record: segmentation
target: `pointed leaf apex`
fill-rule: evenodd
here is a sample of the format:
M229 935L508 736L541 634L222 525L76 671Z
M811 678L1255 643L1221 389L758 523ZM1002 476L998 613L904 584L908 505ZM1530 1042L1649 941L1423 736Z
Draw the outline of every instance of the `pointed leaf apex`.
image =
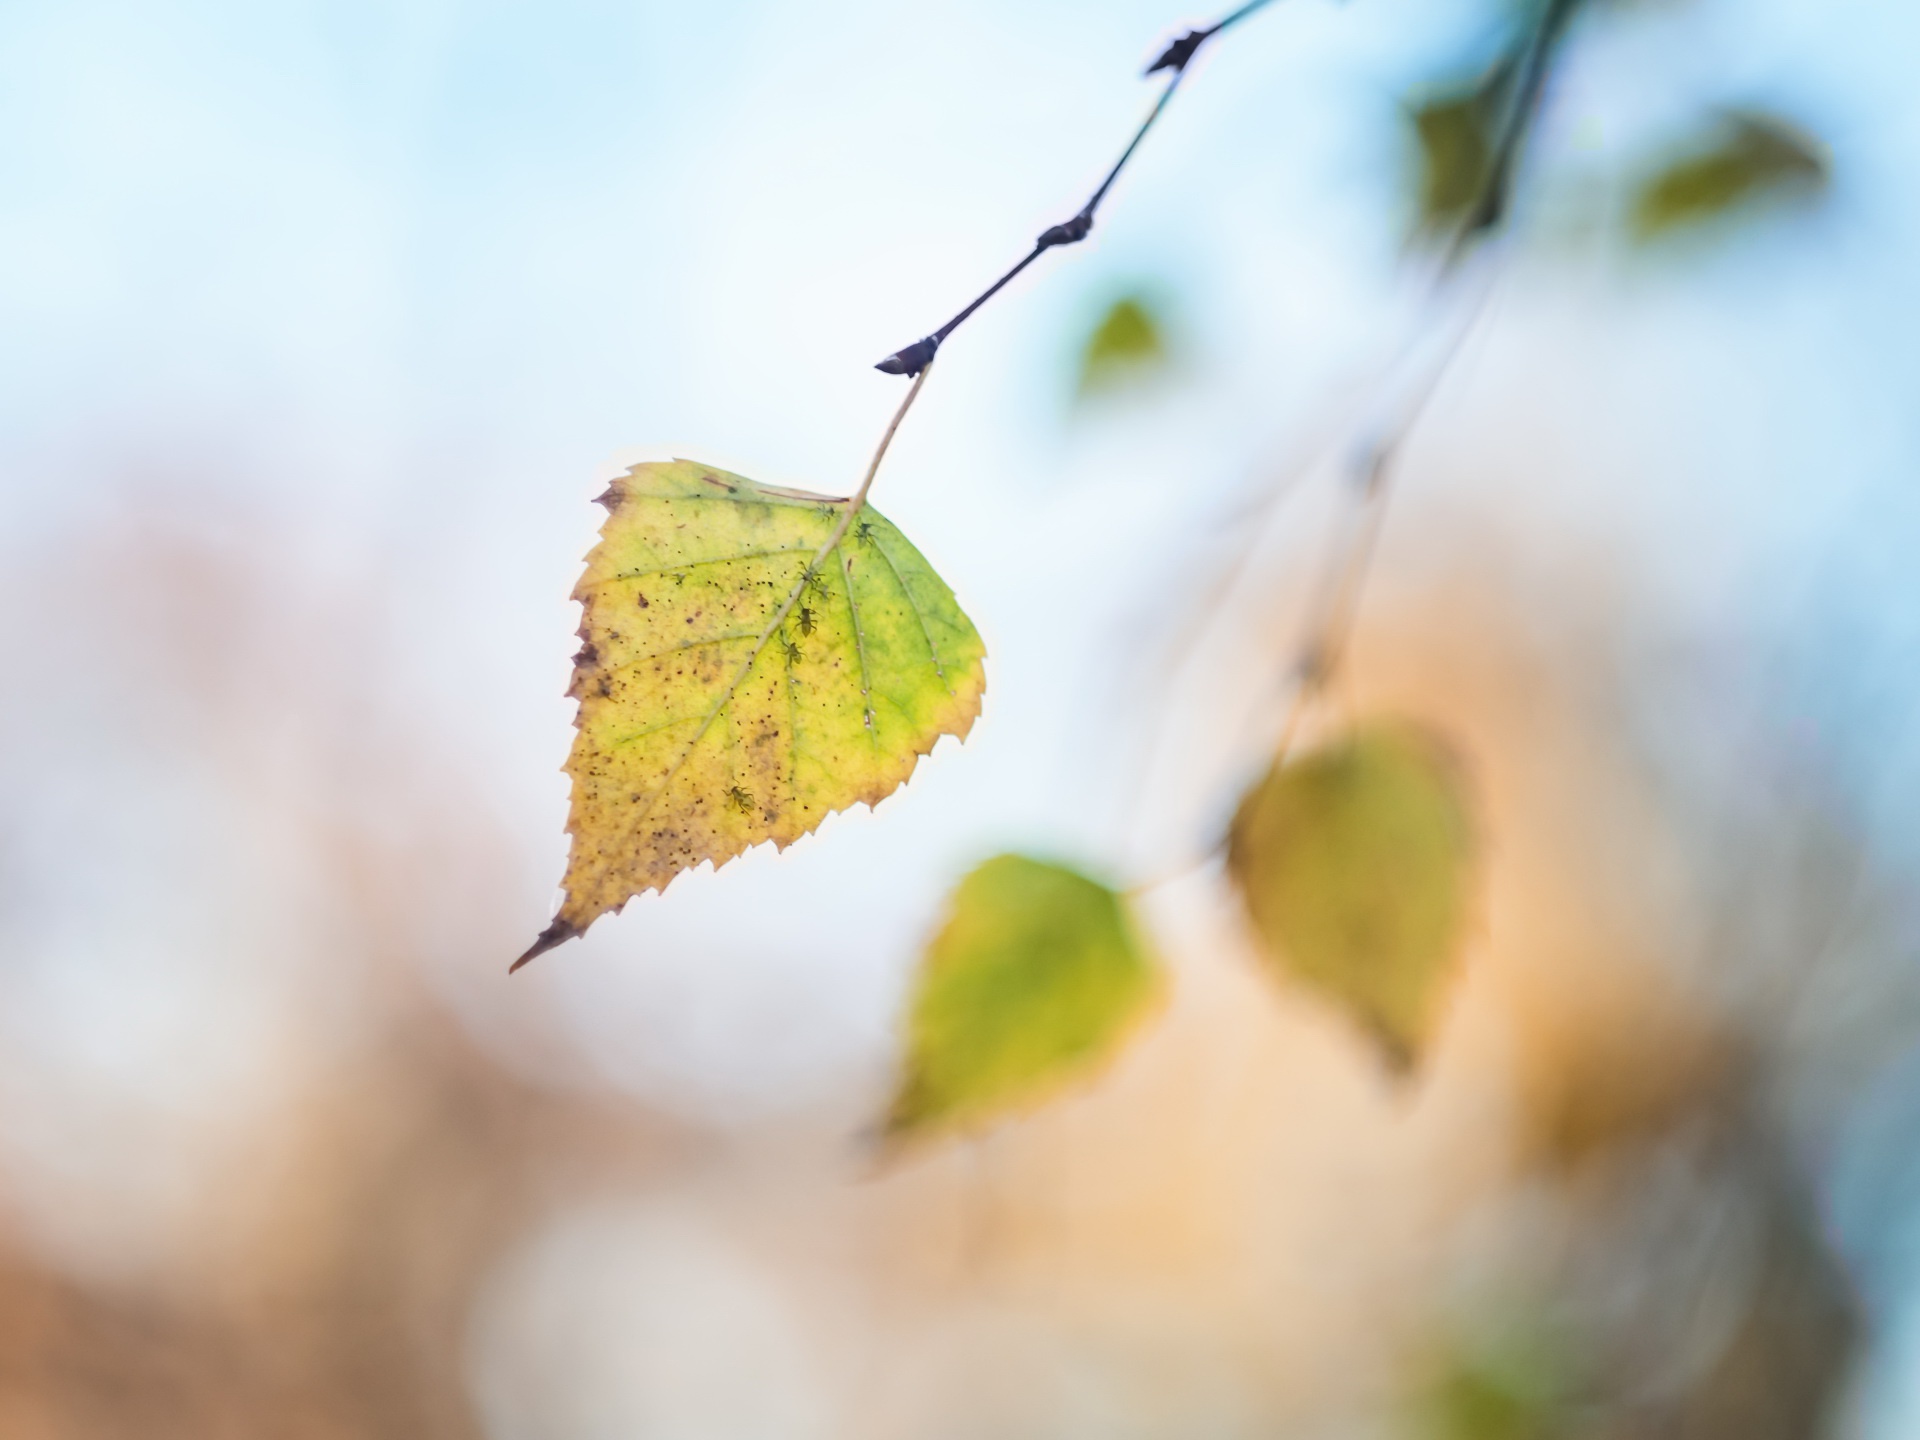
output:
M541 933L532 945L510 965L508 973L512 974L540 955L579 935L581 931L564 919L556 918Z

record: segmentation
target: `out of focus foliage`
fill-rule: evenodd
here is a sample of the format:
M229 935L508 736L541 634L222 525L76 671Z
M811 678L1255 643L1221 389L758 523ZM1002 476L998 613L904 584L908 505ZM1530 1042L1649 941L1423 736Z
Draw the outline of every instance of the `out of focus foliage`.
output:
M1076 387L1077 397L1083 400L1120 390L1163 371L1170 358L1166 321L1159 304L1144 293L1129 293L1114 300L1088 336L1079 354Z
M1734 111L1722 115L1705 134L1696 138L1641 184L1633 202L1630 223L1636 238L1649 240L1720 219L1766 201L1807 202L1818 198L1829 187L1830 163L1824 147L1805 131L1778 117L1756 112Z
M1433 737L1406 725L1377 723L1296 760L1283 761L1243 798L1229 832L1228 865L1256 930L1277 965L1337 1000L1379 1041L1391 1063L1402 1069L1414 1063L1435 1027L1470 908L1475 846L1464 780L1458 765Z
M1511 1343L1490 1354L1458 1354L1443 1368L1417 1408L1415 1432L1425 1440L1550 1440L1569 1433L1560 1368L1537 1339L1530 1347Z
M1069 868L1017 855L1001 855L977 867L956 887L947 921L925 953L912 1002L905 1070L886 1126L891 1136L904 1138L935 1130L970 1128L1046 1097L1066 1083L1088 1075L1109 1059L1160 993L1160 976L1135 934L1120 895Z
M1417 103L1409 112L1419 153L1416 183L1417 228L1424 237L1433 238L1452 233L1480 201L1489 182L1497 145L1496 132L1509 95L1512 62L1503 60L1469 85L1442 90Z
M576 739L567 766L573 785L565 904L521 962L584 931L595 919L705 860L718 865L765 840L784 847L854 803L875 804L898 788L943 735L966 736L981 706L984 645L950 591L904 535L870 507L845 529L846 501L767 486L693 461L637 464L605 492L608 517L573 596L584 609L570 694L579 702Z
M1693 1094L1691 1107L1674 1112L1671 1125L1626 1136L1558 1176L1535 1197L1552 1209L1536 1235L1518 1342L1458 1346L1414 1393L1414 1432L1430 1440L1632 1440L1679 1435L1691 1440L1807 1440L1834 1432L1862 1326L1859 1303L1821 1228L1815 1207L1741 1084L1715 1084Z

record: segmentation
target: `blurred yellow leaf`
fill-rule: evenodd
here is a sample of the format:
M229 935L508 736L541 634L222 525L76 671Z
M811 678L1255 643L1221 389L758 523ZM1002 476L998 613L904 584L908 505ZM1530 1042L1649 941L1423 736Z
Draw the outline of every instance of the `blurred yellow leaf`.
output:
M1478 200L1487 181L1494 154L1493 126L1497 115L1498 94L1484 84L1431 99L1412 110L1412 120L1419 147L1417 202L1420 230L1435 235L1450 231Z
M1429 237L1450 237L1484 199L1495 165L1501 119L1511 99L1512 80L1519 60L1519 49L1511 49L1476 79L1432 92L1408 111L1418 148L1416 187L1417 230Z
M583 931L593 920L705 860L717 865L766 840L783 847L851 804L875 804L901 785L942 735L966 736L981 706L984 646L946 585L898 530L869 506L830 552L825 550L847 502L756 483L688 460L636 465L600 498L610 512L574 593L584 612L570 694L578 700L577 735L566 768L573 781L565 903L521 962Z
M1077 385L1078 394L1082 399L1110 391L1161 369L1169 358L1163 323L1146 297L1137 294L1120 297L1110 306L1086 341L1080 358Z
M978 1125L1042 1100L1065 1083L1088 1076L1109 1060L1161 991L1160 976L1140 944L1118 893L1066 867L1009 853L984 862L961 881L951 900L949 915L921 961L908 1020L908 1054L886 1128L896 1138Z
M1468 915L1473 857L1472 830L1461 772L1446 751L1428 735L1405 725L1376 725L1270 771L1242 800L1229 831L1228 865L1256 930L1276 964L1341 1002L1378 1040L1397 1069L1412 1064L1432 1032Z
M1711 131L1645 181L1635 197L1630 220L1632 232L1642 242L1719 218L1766 199L1812 200L1825 191L1831 171L1825 150L1815 139L1780 118L1757 113L1731 112L1722 117Z

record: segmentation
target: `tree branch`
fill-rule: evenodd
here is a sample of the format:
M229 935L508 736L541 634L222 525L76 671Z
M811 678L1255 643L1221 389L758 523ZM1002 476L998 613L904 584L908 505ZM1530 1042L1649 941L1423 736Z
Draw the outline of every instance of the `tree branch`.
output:
M1168 82L1137 131L1094 193L1070 219L1047 228L1035 241L1031 251L940 328L879 362L875 368L885 373L913 376L924 370L947 337L997 293L1049 249L1083 241L1091 231L1097 209L1137 149L1166 108L1196 53L1207 40L1267 5L1272 0L1252 0L1206 29L1190 30L1171 43L1145 72L1149 76L1164 69L1169 72Z
M1348 461L1345 477L1357 508L1348 543L1334 548L1320 576L1304 632L1291 668L1295 689L1278 749L1284 759L1303 709L1324 689L1343 659L1388 498L1391 479L1402 449L1478 316L1484 290L1457 330L1444 343L1436 363L1399 410L1370 432ZM1525 145L1532 132L1566 27L1583 0L1548 0L1537 23L1525 37L1517 53L1515 79L1479 195L1463 216L1442 263L1442 276L1451 276L1475 239L1498 228L1507 215L1513 183Z
M1481 193L1463 219L1448 260L1457 259L1462 249L1478 236L1497 227L1505 217L1520 154L1535 117L1565 28L1583 0L1548 0L1543 16L1517 57L1517 78L1495 145Z
M1299 637L1289 655L1273 763L1286 760L1308 711L1337 673L1344 660L1401 451L1481 313L1496 277L1488 274L1480 293L1469 298L1453 332L1442 336L1424 365L1410 352L1391 365L1381 383L1392 392L1398 374L1410 366L1415 372L1406 390L1381 398L1376 418L1359 426L1360 438L1339 466L1339 481L1347 503L1339 526L1311 583ZM1547 0L1537 19L1521 33L1504 59L1506 98L1480 187L1439 256L1434 298L1452 288L1476 240L1498 230L1507 218L1512 188L1566 31L1583 0ZM1308 444L1253 513L1242 518L1230 556L1217 570L1207 598L1164 651L1168 669L1158 688L1174 694L1186 666L1195 659L1211 616L1237 591L1267 530L1272 507L1303 477L1321 445ZM1162 749L1167 706L1149 707L1148 731L1134 772L1138 778L1126 831L1137 830L1137 814ZM1224 840L1216 838L1200 856L1189 858L1135 887L1142 891L1184 874L1215 856Z

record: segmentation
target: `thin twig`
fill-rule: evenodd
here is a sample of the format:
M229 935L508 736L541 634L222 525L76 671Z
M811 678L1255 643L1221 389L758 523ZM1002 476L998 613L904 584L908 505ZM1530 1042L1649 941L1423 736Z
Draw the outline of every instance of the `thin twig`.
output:
M941 344L967 319L1050 248L1082 242L1093 228L1095 213L1133 154L1163 113L1198 50L1208 39L1267 5L1272 0L1251 0L1208 28L1189 31L1171 43L1145 72L1148 76L1164 69L1170 73L1166 86L1120 156L1085 204L1069 220L1049 227L1035 241L1029 252L940 328L879 362L875 368L887 374L919 375L931 361Z
M1460 321L1399 407L1355 448L1345 467L1346 488L1355 503L1350 513L1346 543L1334 547L1314 589L1293 670L1307 699L1323 688L1338 672L1357 612L1361 592L1383 520L1391 480L1402 448L1480 317L1492 287L1490 283L1470 300Z
M1505 218L1522 149L1530 133L1560 41L1582 0L1550 0L1519 61L1518 83L1514 86L1496 141L1484 183L1474 206L1467 212L1447 252L1445 264L1450 270L1476 238L1499 225Z
M1304 709L1326 688L1343 658L1384 516L1394 469L1402 449L1478 317L1487 292L1483 290L1443 349L1435 365L1397 414L1377 429L1356 451L1348 471L1351 491L1358 501L1350 543L1336 549L1325 567L1291 672L1296 683L1276 762L1283 761ZM1551 0L1528 38L1509 105L1506 109L1479 197L1463 217L1442 262L1442 281L1453 277L1475 239L1499 225L1506 216L1515 172L1538 112L1559 43L1581 0Z
M1271 764L1284 763L1311 707L1337 674L1346 652L1370 564L1384 520L1392 475L1403 447L1479 317L1492 284L1490 279L1423 379L1395 414L1374 429L1345 466L1346 491L1354 500L1342 542L1333 546L1310 594L1306 624L1285 675L1289 689ZM1436 292L1450 286L1477 240L1499 227L1507 215L1513 183L1561 43L1581 0L1549 0L1537 24L1525 38L1516 62L1516 75L1480 191L1442 252L1434 279ZM1264 515L1241 531L1239 544L1218 582L1230 593L1237 585L1268 523ZM1200 856L1167 872L1182 875L1219 852L1216 841ZM1175 662L1176 671L1197 651L1197 644L1182 648ZM1156 725L1145 765L1150 771L1158 749ZM1276 496L1271 490L1266 504L1269 512ZM1292 485L1274 487L1282 497Z
M1302 708L1317 695L1321 679L1331 679L1342 651L1385 506L1370 501L1384 490L1388 469L1451 358L1449 352L1432 372L1418 400L1406 409L1397 427L1376 427L1376 438L1349 470L1365 503L1354 543L1337 546L1308 611L1314 617L1289 675L1295 693L1282 728L1276 755L1283 759L1299 726ZM1550 0L1538 23L1502 60L1508 99L1478 196L1460 218L1439 255L1429 282L1436 299L1451 286L1477 241L1504 221L1522 148L1541 99L1557 47L1581 0ZM1323 452L1321 443L1302 445L1293 461L1283 466L1234 529L1227 553L1216 565L1205 595L1187 609L1191 617L1164 651L1172 660L1165 691L1178 693L1177 675L1201 652L1200 642L1212 619L1240 587L1267 534L1274 512ZM1165 706L1151 717L1134 802L1138 804L1158 757ZM1389 380L1413 347L1407 346L1379 372ZM1238 11L1215 29L1240 17Z
M1333 412L1320 416L1309 435L1295 438L1286 457L1271 467L1256 494L1237 503L1231 512L1214 523L1226 532L1225 546L1205 560L1206 578L1201 592L1184 603L1173 629L1157 642L1149 688L1158 696L1184 694L1183 675L1206 653L1204 644L1214 623L1238 595L1269 536L1282 504L1299 490L1340 438L1356 430L1378 387L1404 365L1412 346L1403 339L1392 356L1368 367L1362 393L1342 398ZM1133 833L1160 757L1172 706L1148 704L1133 762L1123 768L1133 777L1130 800L1122 807L1124 831Z

